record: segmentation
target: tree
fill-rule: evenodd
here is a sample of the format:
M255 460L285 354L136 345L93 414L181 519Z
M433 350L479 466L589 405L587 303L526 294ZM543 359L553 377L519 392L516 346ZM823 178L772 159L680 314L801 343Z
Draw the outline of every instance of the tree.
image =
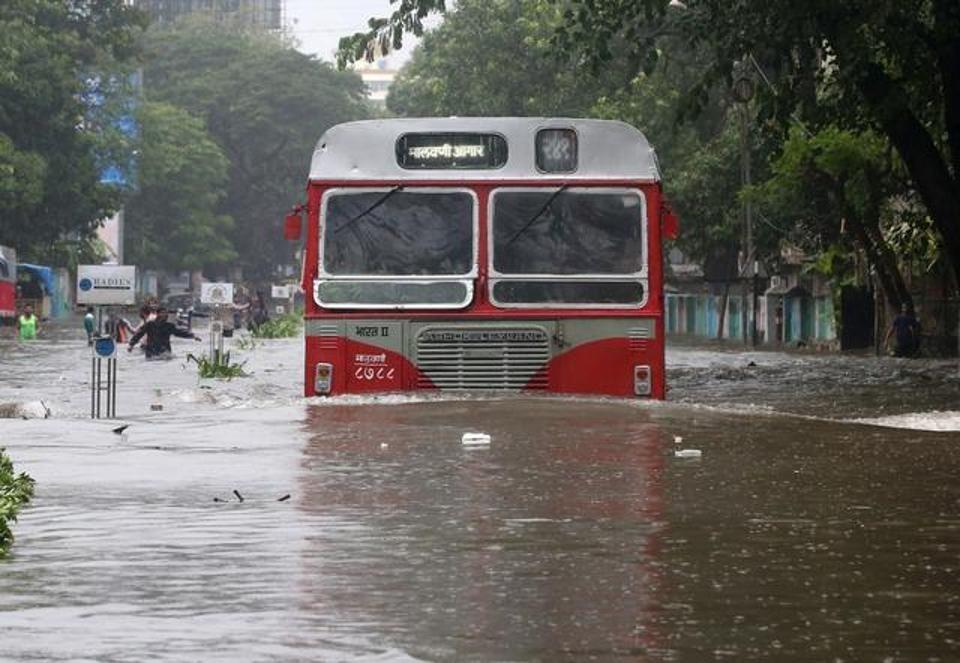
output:
M232 218L216 211L225 194L228 177L228 162L222 151L207 133L202 122L180 109L166 104L148 102L138 110L139 133L138 188L128 201L125 209L127 253L131 262L147 268L164 268L176 270L194 270L225 264L235 259L236 253L230 239L233 223Z
M913 305L894 252L884 236L882 221L892 213L891 202L904 196L889 156L888 143L873 132L855 133L834 127L828 127L810 136L798 128L793 129L774 163L771 178L748 194L753 196L761 208L767 208L775 218L791 220L793 243L811 252L838 253L825 250L829 247L861 250L875 270L886 301L891 310L898 311L901 305Z
M627 80L615 66L608 67L604 75L582 76L572 63L552 57L550 39L561 18L558 9L544 0L461 0L440 26L427 32L392 86L387 101L388 108L395 113L408 116L491 116L584 115L599 97L624 85Z
M15 245L24 259L43 260L49 257L67 233L82 241L91 236L101 220L119 207L121 191L100 182L102 164L98 158L104 136L83 120L90 110L88 93L98 85L99 74L129 62L134 55L137 36L145 24L144 16L121 0L7 0L0 5L0 220L0 243Z
M145 43L144 87L147 98L178 105L203 121L207 130L229 160L229 182L218 210L234 219L235 225L230 237L239 255L238 261L250 277L266 279L273 275L277 265L291 262L289 244L284 241L278 226L285 210L302 197L311 155L320 134L336 123L368 117L363 85L357 74L337 72L331 66L294 50L278 36L204 22L185 22L171 28L150 30Z

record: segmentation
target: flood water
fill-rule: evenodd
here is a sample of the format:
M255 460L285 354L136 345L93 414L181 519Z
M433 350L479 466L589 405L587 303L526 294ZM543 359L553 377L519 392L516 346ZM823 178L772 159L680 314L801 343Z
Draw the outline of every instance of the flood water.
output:
M229 382L200 380L181 356L206 346L173 339L181 360L148 363L133 355L121 357L118 409L125 435L110 432L119 422L89 420L89 351L73 328L28 345L0 340L0 402L44 400L52 418L0 421L0 444L37 482L36 500L20 514L12 556L0 564L0 658L5 660L174 661L704 661L948 661L960 659L960 386L955 362L735 351L702 346L670 347L668 403L592 399L477 396L301 399L301 340L268 341L252 350L233 350L254 375ZM490 447L465 448L459 440L467 430L491 434ZM699 460L674 457L675 438L703 453Z

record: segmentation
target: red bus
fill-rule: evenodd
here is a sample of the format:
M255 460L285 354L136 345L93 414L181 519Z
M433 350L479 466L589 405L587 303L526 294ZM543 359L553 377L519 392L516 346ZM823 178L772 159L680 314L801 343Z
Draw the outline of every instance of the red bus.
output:
M14 320L17 314L15 302L16 298L16 281L17 271L16 252L11 248L0 245L0 326L5 319Z
M450 118L366 120L334 126L319 139L311 162L306 203L286 218L285 236L299 240L302 212L308 216L302 280L305 296L305 392L306 396L422 390L497 390L606 395L663 399L665 395L662 240L676 234L676 219L665 204L655 152L640 131L622 122L559 118Z

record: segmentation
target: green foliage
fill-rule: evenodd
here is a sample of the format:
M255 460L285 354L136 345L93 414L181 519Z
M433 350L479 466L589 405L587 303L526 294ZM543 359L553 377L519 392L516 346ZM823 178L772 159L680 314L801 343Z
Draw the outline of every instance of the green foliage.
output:
M820 251L811 266L813 270L833 280L837 286L848 285L853 285L853 260L849 248L835 243Z
M943 255L941 249L939 236L931 219L926 215L920 212L915 207L902 210L897 216L886 223L884 230L884 236L898 256L918 266L923 273L932 272L936 266L942 262Z
M684 225L679 244L686 254L693 259L716 265L713 275L719 278L732 278L736 276L736 257L742 230L742 209L737 197L741 185L739 164L741 159L738 133L735 125L731 122L721 128L718 134L705 140L696 140L690 148L676 150L674 158L674 166L665 173L665 189Z
M425 33L421 43L392 86L387 101L388 108L396 114L410 116L491 116L584 115L602 93L617 89L628 79L621 69L609 68L605 76L583 76L573 63L553 57L548 40L561 18L560 10L544 0L460 0L438 28Z
M18 510L32 498L34 491L34 480L25 473L15 474L12 462L4 452L4 448L0 448L0 558L4 557L15 539L9 524L16 522Z
M231 380L234 378L250 376L244 369L246 362L234 363L230 362L230 355L229 351L219 355L215 355L212 359L205 354L198 357L192 354L187 354L187 360L193 362L197 365L198 375L199 378L214 378Z
M103 155L109 141L100 122L95 120L88 104L91 96L109 97L106 72L117 71L134 56L136 38L146 21L141 13L121 0L78 0L72 3L55 0L6 0L0 4L0 220L0 243L17 247L23 260L43 260L50 257L51 246L67 233L83 238L92 236L100 220L119 208L121 190L100 183Z
M373 61L378 53L383 54L402 48L404 33L410 33L420 37L423 33L423 20L430 14L445 11L445 0L402 0L399 8L386 18L371 18L368 22L369 31L359 32L340 40L337 56L338 67L342 70L348 63L363 59Z
M290 247L278 229L285 209L302 197L307 167L315 145L322 132L336 123L368 117L363 85L357 74L339 72L310 56L297 52L278 35L248 31L201 21L194 21L150 30L145 41L144 85L149 99L176 105L203 121L207 130L229 161L226 193L217 206L218 213L233 218L234 225L229 237L248 278L269 278L277 265L291 262Z
M127 254L130 262L148 268L191 270L228 263L237 257L231 241L232 219L217 210L226 193L229 164L223 152L206 131L202 121L171 105L160 103L145 103L137 112L140 127L138 167L139 187L129 200L125 211Z
M300 315L296 313L292 313L274 318L252 328L251 332L254 337L265 339L294 337L299 335L302 327L302 319Z
M784 238L809 252L830 251L830 247L845 246L849 252L853 235L846 232L846 221L864 223L868 218L874 226L880 221L881 205L892 196L901 194L888 157L887 143L874 132L855 133L831 125L814 134L809 134L798 127L793 128L782 145L780 153L771 163L771 175L766 181L745 192L745 196L756 204L760 212L783 222L788 231Z

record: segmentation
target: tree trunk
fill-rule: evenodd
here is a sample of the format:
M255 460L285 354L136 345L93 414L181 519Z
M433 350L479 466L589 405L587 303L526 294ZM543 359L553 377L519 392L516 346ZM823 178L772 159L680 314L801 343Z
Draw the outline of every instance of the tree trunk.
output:
M898 310L903 303L900 294L905 289L897 267L893 266L896 278L890 271L888 266L870 237L864 225L856 214L848 214L846 218L848 227L851 231L857 244L860 245L867 257L869 264L874 267L878 282L888 306L894 310Z
M724 332L724 326L729 293L729 282L724 284L724 289L721 301L717 333L717 339L722 340Z
M872 63L866 65L858 81L858 86L871 111L903 160L925 205L943 240L945 257L953 272L956 282L960 284L960 193L944 158L927 130L908 107L906 92L889 77L878 64Z
M867 211L862 221L863 228L870 243L874 246L879 263L887 273L892 286L895 290L898 302L890 304L897 310L905 304L911 311L915 310L912 296L904 281L897 259L889 245L884 238L880 229L880 202L883 196L876 185L880 175L868 173L870 180L870 194Z

